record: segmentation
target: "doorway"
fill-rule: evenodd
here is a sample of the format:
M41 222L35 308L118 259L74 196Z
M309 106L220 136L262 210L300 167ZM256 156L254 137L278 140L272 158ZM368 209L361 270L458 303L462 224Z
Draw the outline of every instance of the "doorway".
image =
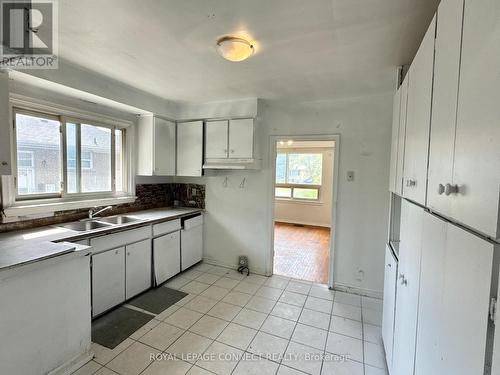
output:
M338 136L319 136L315 137L273 137L271 153L273 160L272 217L272 257L271 261L273 274L325 284L333 285L333 248L335 231L336 183Z

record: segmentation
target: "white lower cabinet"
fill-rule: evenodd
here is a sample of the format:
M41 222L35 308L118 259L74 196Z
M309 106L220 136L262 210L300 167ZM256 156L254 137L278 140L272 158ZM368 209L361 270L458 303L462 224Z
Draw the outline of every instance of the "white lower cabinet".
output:
M393 348L394 326L396 294L397 271L398 263L389 244L386 246L385 261L384 292L382 328L382 335L386 358L387 365L390 371L392 366Z
M147 239L142 241L126 246L126 256L125 260L126 268L126 300L138 294L151 287L151 269L152 265L151 250L151 239Z
M435 216L426 213L424 217L419 308L418 321L417 344L415 359L415 375L438 374L464 375L469 374L483 374L484 370L487 341L488 320L494 248L493 244Z
M158 237L153 240L154 273L155 281L156 285L160 284L179 273L181 265L180 231L175 232Z
M490 306L490 297L497 295L496 284L492 284L492 270L497 269L498 257L494 257L494 253L499 251L499 246L438 217L407 201L403 201L401 214L401 236L396 303L392 368L387 345L390 331L386 322L390 319L390 313L385 311L386 305L391 305L392 281L388 278L385 285L384 306L383 337L391 375L417 375L440 374L467 375L488 373L485 363L489 363L492 353L489 316Z
M422 231L422 227L424 212L422 208L403 199L401 210L401 220L398 277L397 284L397 292L394 335L394 344L392 370L391 375L406 375L413 374L417 325L421 249Z
M125 247L121 247L116 249L106 251L92 256L92 315L95 316L121 303L125 300Z

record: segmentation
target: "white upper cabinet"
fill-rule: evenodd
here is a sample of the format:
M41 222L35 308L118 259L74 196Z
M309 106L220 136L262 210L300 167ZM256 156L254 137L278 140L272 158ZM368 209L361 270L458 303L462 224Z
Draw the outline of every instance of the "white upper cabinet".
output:
M205 125L205 143L206 147L205 152L205 156L207 159L212 158L228 158L228 137L229 123L227 119L222 121L207 121Z
M400 122L401 96L401 86L397 91L394 96L393 103L393 112L392 125L391 148L390 167L389 186L389 190L395 193L399 193L396 188L397 184L396 179L397 164L398 150L398 145Z
M9 175L12 173L11 164L11 155L10 132L11 126L10 122L9 99L9 80L8 73L0 71L0 175Z
M137 174L149 176L155 175L164 176L175 176L176 168L176 123L152 116L140 116L138 123L137 140L138 151Z
M188 122L178 123L177 130L177 176L202 176L203 152L203 121L192 121Z
M409 80L405 144L404 171L403 196L421 204L425 204L430 124L431 116L431 106L433 75L435 31L436 25L436 17L434 17L426 33L409 71Z
M396 171L395 182L395 188L394 192L401 196L403 193L404 165L405 142L407 111L408 85L410 71L409 73L408 71L400 87L400 106L399 125L399 129L397 143Z
M229 158L245 159L249 159L253 158L254 134L254 119L236 119L234 120L230 120L229 127Z
M234 119L219 121L206 121L205 126L205 163L203 168L208 169L257 169L261 166L256 149L254 119L248 118L246 119Z
M498 95L500 84L500 2L496 0L467 0L465 6L459 91L454 163L452 184L458 188L451 203L451 216L458 221L491 237L499 239L500 156L500 104Z
M429 160L427 206L445 215L450 216L450 197L445 193L446 185L453 182L453 165L455 142L456 119L460 69L460 59L463 13L463 0L442 0L439 6L437 16L436 48L435 55L434 78Z
M254 158L254 119L231 119L233 120L215 121L207 121L205 125L205 157L209 162L213 159L220 159L215 162L229 162L238 160L250 160Z

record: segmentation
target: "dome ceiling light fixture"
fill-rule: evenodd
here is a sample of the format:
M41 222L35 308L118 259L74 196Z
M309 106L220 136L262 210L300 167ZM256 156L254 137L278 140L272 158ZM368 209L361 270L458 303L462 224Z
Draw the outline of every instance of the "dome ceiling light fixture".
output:
M242 38L229 36L224 36L217 40L217 50L220 55L225 59L233 62L237 62L245 60L249 57L254 53L254 46L248 41Z

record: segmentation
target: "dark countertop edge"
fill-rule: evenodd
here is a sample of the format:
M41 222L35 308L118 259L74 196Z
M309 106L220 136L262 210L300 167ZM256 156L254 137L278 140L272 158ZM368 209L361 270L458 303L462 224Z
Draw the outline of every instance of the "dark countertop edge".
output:
M195 209L194 207L192 211L162 218L150 219L141 219L140 221L118 225L108 226L110 227L99 228L84 232L75 232L75 236L69 233L71 235L51 242L58 243L76 241L92 237L97 237L101 235L105 235L111 233L116 233L155 224L169 221L199 213L206 211L203 209ZM134 216L134 212L129 212L131 213L119 214L121 215ZM146 212L151 210L145 210L135 212ZM115 217L119 215L111 215ZM96 218L97 221L100 218Z
M158 223L165 222L204 212L205 209L184 207L167 207L163 208L137 211L124 214L129 216L140 215L145 215L149 212L153 215L158 215L154 211L171 210L186 210L186 213L179 213L169 216L166 212L164 217L150 219L141 217L141 221L95 229L90 231L82 232L70 231L66 234L61 234L61 238L53 240L40 238L39 240L33 239L25 242L13 239L12 241L6 240L2 242L5 244L11 242L15 249L21 246L43 246L44 243L48 244L61 246L61 252L49 252L48 254L10 264L4 266L0 266L0 272L6 271L55 258L65 256L70 254L87 255L91 254L91 247L73 243L71 242L92 237L96 237L112 233L125 231ZM58 227L57 225L50 225L45 228L53 228ZM38 228L33 229L38 230L43 227ZM17 251L13 248L12 251Z
M29 259L15 263L3 266L0 266L0 272L12 271L27 266L46 261L53 260L56 258L80 256L84 256L91 255L91 247L83 245L75 244L68 242L61 242L57 244L61 246L61 251L54 253L49 253L45 255L35 258ZM51 241L42 241L38 244L45 242L49 243ZM64 250L63 246L67 247Z

